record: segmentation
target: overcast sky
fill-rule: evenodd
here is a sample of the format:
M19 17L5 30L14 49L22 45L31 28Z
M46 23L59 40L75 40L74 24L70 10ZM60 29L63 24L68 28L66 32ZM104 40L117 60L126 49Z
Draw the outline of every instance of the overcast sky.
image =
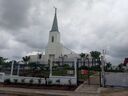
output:
M107 50L107 60L114 64L118 64L122 62L125 57L128 57L128 0L0 0L0 56L6 57L10 59L18 59L24 56L28 53L35 51L41 51L43 52L47 44L48 40L48 35L52 25L54 14L54 10L53 6L57 7L58 22L59 26L59 30L61 34L61 42L67 47L78 53L83 52L87 53L93 50L102 51L103 49Z

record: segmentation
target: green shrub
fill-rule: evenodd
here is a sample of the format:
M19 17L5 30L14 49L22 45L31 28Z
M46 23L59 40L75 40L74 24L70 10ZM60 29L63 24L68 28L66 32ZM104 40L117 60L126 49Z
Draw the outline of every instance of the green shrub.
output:
M30 84L33 84L34 80L33 82L33 79L30 79L29 83L30 81Z
M52 80L48 80L48 85L51 85L52 84Z
M59 79L55 81L58 83L60 83L60 79Z
M6 84L10 84L11 82L11 80L9 79L5 79L4 82Z
M61 66L65 69L67 69L71 67L67 64L65 64Z
M38 79L38 84L41 84L41 79L42 78Z
M21 83L25 83L25 79L23 79L22 78Z
M86 69L87 71L88 67L86 66L82 66L78 69Z
M13 80L15 84L19 81L17 79L13 79Z

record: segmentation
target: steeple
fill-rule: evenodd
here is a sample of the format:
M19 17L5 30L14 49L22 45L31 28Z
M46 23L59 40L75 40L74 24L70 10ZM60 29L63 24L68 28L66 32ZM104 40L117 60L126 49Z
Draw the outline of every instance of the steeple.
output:
M55 13L53 23L52 28L50 32L54 32L55 31L59 32L58 28L57 15L57 8L55 8Z

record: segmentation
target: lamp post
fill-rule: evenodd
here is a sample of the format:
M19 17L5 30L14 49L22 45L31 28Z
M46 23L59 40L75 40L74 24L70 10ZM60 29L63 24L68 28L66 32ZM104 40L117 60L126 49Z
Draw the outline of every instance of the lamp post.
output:
M11 77L13 74L14 63L15 61L13 59L11 66Z
M102 87L105 87L105 74L104 67L106 62L105 61L105 51L103 49L103 55L101 57L101 83Z

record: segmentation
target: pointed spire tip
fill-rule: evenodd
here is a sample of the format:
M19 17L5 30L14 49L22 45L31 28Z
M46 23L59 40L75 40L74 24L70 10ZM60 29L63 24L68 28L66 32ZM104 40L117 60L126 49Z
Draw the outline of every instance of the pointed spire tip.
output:
M59 32L58 28L57 15L57 9L58 8L54 7L55 9L55 13L53 23L52 28L50 32L54 32L55 31Z

